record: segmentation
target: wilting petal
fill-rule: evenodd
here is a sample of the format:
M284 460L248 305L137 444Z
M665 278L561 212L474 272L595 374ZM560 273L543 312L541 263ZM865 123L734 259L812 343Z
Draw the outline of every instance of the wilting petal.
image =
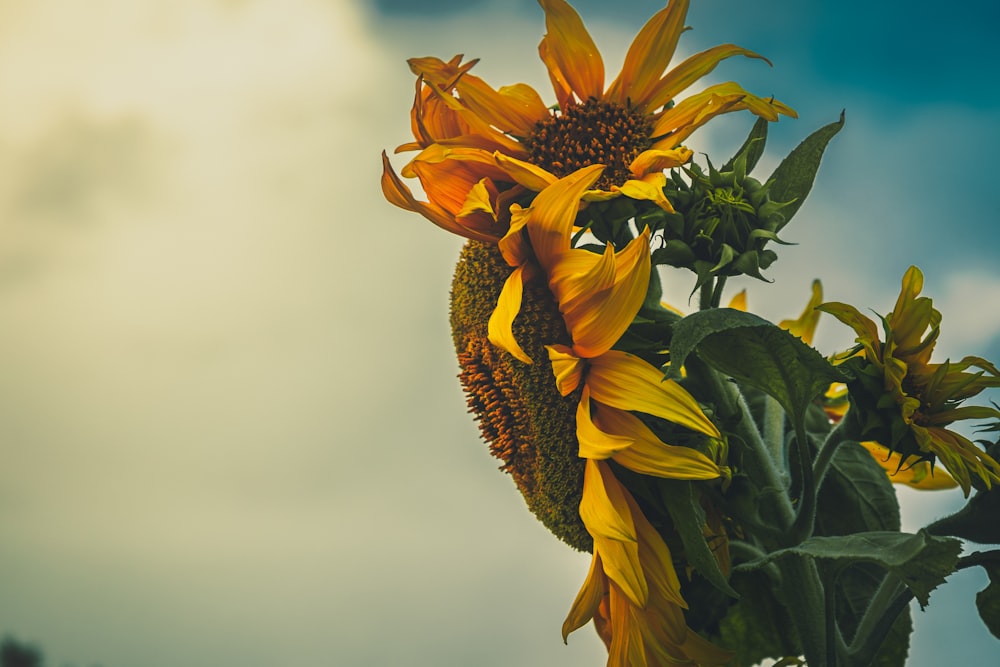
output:
M495 222L496 216L493 205L498 193L497 189L491 180L487 178L483 178L475 184L466 197L466 201L456 217L466 217L479 212L483 212L489 214Z
M603 570L599 554L595 551L593 555L589 571L584 583L577 595L562 626L562 636L565 644L569 634L580 628L589 621L597 614L599 606L607 591L607 580Z
M635 178L641 178L647 174L677 167L689 162L694 153L690 149L683 147L678 147L667 150L646 150L639 154L628 167Z
M684 29L684 23L690 0L672 0L667 6L651 17L637 35L630 46L620 74L611 85L605 97L620 104L630 103L635 107L643 109L649 108L648 99L673 56L680 36Z
M438 226L445 230L471 239L489 243L497 242L496 232L466 227L458 222L452 214L436 204L416 200L409 188L399 179L388 160L387 155L383 151L383 172L381 180L381 184L384 195L389 202L403 209L419 213Z
M578 387L583 377L584 362L565 345L551 345L546 347L556 381L557 388L563 397L568 395Z
M616 350L610 350L599 357L591 359L587 379L594 400L626 411L637 411L660 417L712 437L720 437L720 432L704 413L690 394L673 380L664 379L661 371L636 356Z
M544 38L546 53L580 101L585 101L591 97L600 98L604 91L604 71L603 62L597 48L576 11L563 0L538 0L545 12L547 33Z
M547 271L570 247L572 230L579 208L580 197L600 176L604 168L602 165L591 165L560 179L540 192L533 202L531 208L532 216L527 226L533 249L541 264Z
M507 232L498 242L498 247L506 262L511 266L517 267L528 261L532 254L531 248L522 231L530 217L530 210L521 208L519 204L513 204L510 208L511 218Z
M521 361L529 364L533 362L517 342L512 331L513 322L520 310L523 292L523 279L524 267L518 267L511 274L505 282L500 293L497 304L488 322L488 339L496 346L507 351Z
M812 295L804 310L796 320L784 320L779 323L780 327L799 337L807 344L811 344L817 326L821 311L815 309L823 302L822 286L819 280L814 280L812 284Z
M662 107L691 85L712 71L718 63L727 58L739 55L760 59L771 64L766 58L752 51L730 44L726 44L711 48L688 58L670 71L659 81L651 92L645 106L650 110Z

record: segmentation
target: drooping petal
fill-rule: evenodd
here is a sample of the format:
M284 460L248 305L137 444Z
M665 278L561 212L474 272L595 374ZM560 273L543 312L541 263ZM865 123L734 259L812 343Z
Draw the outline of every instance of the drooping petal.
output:
M823 302L822 286L819 280L814 280L812 284L812 295L805 308L796 320L784 320L779 323L780 327L799 337L806 343L811 345L821 312L815 309Z
M640 560L646 580L652 594L685 609L688 605L681 594L679 579L674 569L671 552L657 530L650 524L633 498L628 495L627 500L639 542L639 552ZM681 624L683 628L683 618Z
M569 635L592 619L598 611L599 606L607 591L607 578L603 571L600 555L595 551L585 582L578 593L562 626L562 636L565 644Z
M626 498L628 493L620 484L606 463L587 459L584 476L583 493L580 506L580 517L589 532L594 539L595 549L600 552L605 572L636 605L645 606L648 594L648 588L639 561L637 539L631 511Z
M820 311L829 313L845 324L854 329L857 334L857 341L863 345L870 360L880 362L882 358L881 349L881 343L878 328L874 322L851 305L839 302L827 302L815 307Z
M620 104L631 103L634 107L647 108L648 98L673 57L679 38L683 31L685 19L689 6L689 0L671 0L666 7L651 17L636 36L629 48L621 72L609 88L605 98Z
M384 195L389 202L403 209L421 214L436 225L449 232L482 242L493 243L497 241L496 231L470 228L456 221L455 216L436 204L420 201L415 198L410 190L401 180L395 172L389 162L387 155L383 151L383 173L381 179L381 184Z
M670 71L656 84L650 92L644 108L649 110L653 110L665 105L691 85L709 73L724 59L739 55L763 60L771 64L766 58L752 51L730 44L725 44L714 47L694 55L688 58Z
M520 311L523 293L523 275L525 270L523 266L515 269L507 279L502 287L496 307L490 317L488 324L488 339L495 345L505 350L521 361L528 364L533 362L521 347L515 338L512 330L514 319Z
M591 359L586 382L590 388L593 399L610 406L629 411L636 411L654 415L712 437L721 437L718 429L707 417L690 394L673 380L663 378L662 372L638 357L621 351L610 350L599 357Z
M582 102L592 97L600 99L604 91L604 67L600 53L576 11L563 0L538 0L545 13L547 32L542 42L547 44L546 49L547 54L571 89Z
M634 442L634 438L625 433L606 432L595 424L592 417L590 395L589 388L585 385L578 406L576 416L576 433L579 446L579 457L596 460L604 460L632 446Z
M521 208L519 204L513 204L510 208L511 216L507 232L498 242L498 247L505 260L510 266L517 267L525 264L532 255L532 251L529 243L522 232L530 217L530 210Z

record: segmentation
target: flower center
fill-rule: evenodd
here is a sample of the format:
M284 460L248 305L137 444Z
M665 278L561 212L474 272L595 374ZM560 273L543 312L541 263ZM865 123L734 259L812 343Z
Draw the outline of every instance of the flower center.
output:
M512 271L494 245L470 241L463 250L453 278L451 300L451 326L460 368L459 378L465 391L470 412L474 414L492 454L504 462L500 469L510 473L532 512L555 535L577 549L589 551L593 543L579 517L578 508L582 494L583 460L578 455L575 414L580 391L563 398L558 392L544 345L570 342L563 320L544 280L529 281L525 286L521 310L514 322L514 334L535 363L526 365L488 341L488 322L503 284Z
M607 167L595 187L606 190L612 185L619 185L632 177L628 167L637 156L651 145L652 124L646 116L619 104L591 99L584 103L570 106L562 113L557 112L536 124L535 129L525 142L530 154L532 162L561 177L592 164L602 164Z

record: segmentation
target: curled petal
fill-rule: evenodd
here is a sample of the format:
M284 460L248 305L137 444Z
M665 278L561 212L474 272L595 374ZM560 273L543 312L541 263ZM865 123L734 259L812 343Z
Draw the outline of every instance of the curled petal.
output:
M579 456L586 459L601 460L609 458L633 445L634 439L625 433L617 433L607 432L598 427L592 419L590 395L589 389L585 386L577 409L576 418L577 427L576 432L579 445Z
M449 232L482 242L493 243L497 241L497 236L495 231L469 227L458 222L453 215L437 204L416 200L411 191L401 180L393 169L383 151L383 173L381 179L381 184L384 195L389 202L406 210L419 213L436 225Z
M530 364L532 361L515 339L512 329L514 320L520 310L523 292L523 279L524 267L518 267L511 274L505 282L499 296L497 305L490 317L488 324L488 339L496 346L507 351L515 357L525 363Z
M843 323L854 329L857 335L856 340L864 346L868 359L874 362L882 362L881 343L877 326L874 322L851 305L839 302L826 302L816 307L817 310L831 314Z
M637 179L651 173L678 167L690 161L694 152L685 147L677 147L667 150L646 150L639 154L629 166L630 171Z
M542 266L549 270L570 247L572 230L579 208L580 197L600 176L604 168L602 165L592 165L581 169L560 179L540 192L531 205L532 217L527 227L534 251Z
M943 469L933 470L929 462L925 460L916 460L916 457L910 457L904 465L901 453L894 452L872 440L860 443L873 457L886 472L891 482L898 484L902 484L921 490L939 490L956 488L959 484Z
M567 347L563 345L551 345L546 347L556 381L557 388L563 397L568 395L578 387L583 377L584 362Z

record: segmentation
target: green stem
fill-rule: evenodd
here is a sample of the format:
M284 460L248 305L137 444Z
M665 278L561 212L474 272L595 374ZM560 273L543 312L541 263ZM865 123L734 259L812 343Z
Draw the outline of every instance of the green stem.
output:
M828 621L826 613L828 602L815 560L807 557L794 557L786 560L783 570L784 579L783 592L786 605L791 619L798 631L806 661L809 667L836 667L837 663L828 661Z
M699 301L699 310L706 310L712 308L713 294L713 281L711 279L700 287Z
M787 485L788 475L786 468L787 464L784 445L785 437L785 412L777 400L770 396L765 396L764 401L763 428L763 439L774 465L778 467L783 482Z
M720 305L722 295L728 276L722 275L717 277L715 287L712 295L712 299L711 303L713 308L718 308Z

